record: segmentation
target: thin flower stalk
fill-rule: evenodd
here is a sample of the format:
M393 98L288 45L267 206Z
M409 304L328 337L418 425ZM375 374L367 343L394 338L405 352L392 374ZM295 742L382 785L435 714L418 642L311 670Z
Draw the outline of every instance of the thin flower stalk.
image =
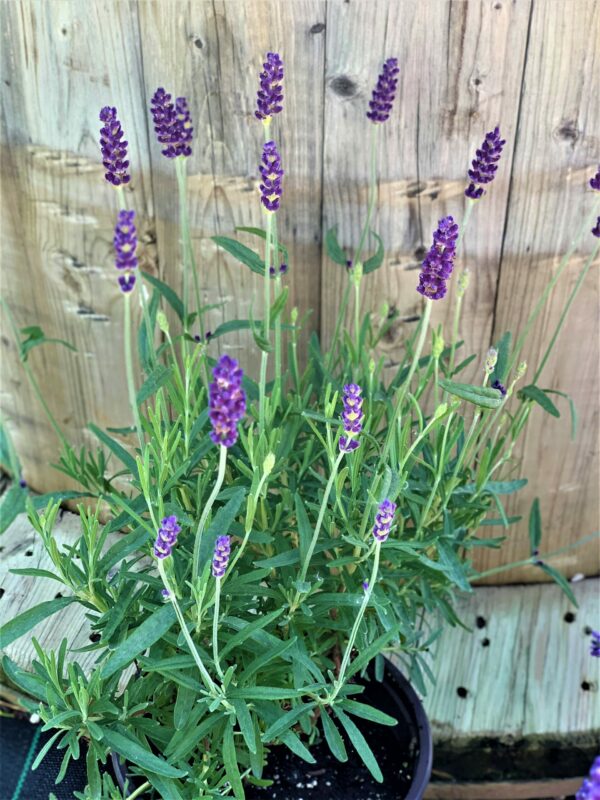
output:
M270 211L265 211L266 238L265 249L265 268L263 281L264 299L264 316L263 335L267 342L270 342L270 329L271 285L270 275L272 242L273 220L273 215ZM264 350L261 353L261 358L259 382L259 434L265 430L266 410L266 390L268 359L268 352Z
M195 584L198 578L199 570L199 566L200 544L205 525L217 497L224 481L228 448L221 444L219 451L219 461L217 477L212 491L203 510L197 529L194 544L192 564L192 583Z
M187 195L187 158L178 158L174 161L178 187L179 211L183 265L183 301L186 317L185 324L188 331L187 316L189 312L189 277L191 273L193 282L197 315L201 338L204 340L205 336L204 324L199 281L191 237L191 232L189 218L189 211Z

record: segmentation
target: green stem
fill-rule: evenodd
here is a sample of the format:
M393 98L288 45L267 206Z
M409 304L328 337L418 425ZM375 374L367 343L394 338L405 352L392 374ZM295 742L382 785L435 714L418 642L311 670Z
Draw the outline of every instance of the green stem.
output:
M490 569L472 576L471 581L477 581L508 570L518 567L530 565L535 565L535 560L540 560L544 561L575 549L591 542L600 537L600 532L595 532L575 542L544 554L503 565Z
M186 622L178 603L174 592L170 586L164 569L164 565L162 559L157 559L157 565L159 573L165 588L167 590L169 599L173 606L182 632L187 644L200 672L202 678L208 690L213 696L216 695L217 688L210 675L205 667L188 630Z
M273 212L265 211L266 219L266 235L265 256L264 279L263 283L264 287L264 318L263 335L267 342L270 342L270 276L271 256ZM268 359L268 352L263 350L261 353L261 358L259 388L259 433L263 432L265 428L266 398L266 383Z
M126 798L126 800L134 800L142 795L145 791L151 787L151 785L149 782L145 782L138 787L135 791Z
M213 658L217 674L222 682L225 679L220 665L218 650L218 628L220 604L221 582L221 578L216 578L216 582L214 602L214 610L212 631Z
M354 281L354 312L355 316L354 325L355 329L356 351L357 365L360 365L360 285L359 281Z
M124 302L124 350L127 384L130 404L134 418L136 428L141 449L143 449L143 430L137 401L133 368L132 347L131 337L132 333L131 318L131 293L126 293L123 298Z
M189 311L189 274L191 273L193 281L197 315L201 339L204 342L204 324L199 283L191 236L189 217L189 211L187 199L187 157L177 157L175 161L176 174L178 185L179 207L183 261L183 301L186 317L185 329L187 333L187 315Z
M371 576L368 587L365 592L361 606L359 610L352 629L349 638L339 672L338 677L335 682L332 694L328 697L328 705L333 703L344 683L344 679L356 638L373 590L376 581L379 568L381 542L377 541L374 553L374 558Z
M338 340L341 326L344 319L349 300L351 284L351 276L348 276L348 278L340 306L339 308L333 335L326 363L326 371L329 372L332 367L332 363L335 356L337 342Z
M512 368L517 360L530 331L538 315L545 304L550 294L567 266L581 239L587 229L593 222L600 208L600 197L598 197L593 205L591 213L585 218L581 227L573 240L569 249L563 257L555 274L540 297L528 319L524 329L517 341L507 367L507 373Z
M219 464L217 478L210 496L203 510L198 526L194 544L192 568L192 581L195 585L198 576L199 568L200 541L207 519L224 480L226 465L227 453L227 449L224 445L220 445Z
M405 396L410 386L411 381L417 367L423 348L429 324L433 301L426 297L426 303L424 312L421 319L421 326L417 343L407 377L398 391L398 395L392 418L388 430L385 443L380 462L384 462L387 457L393 436L394 436L397 422Z
M600 251L600 242L598 242L592 252L585 264L571 293L564 308L554 333L546 350L541 362L538 367L533 379L533 383L536 384L554 347L557 339L568 315L569 310L577 295L590 268L595 261Z
M375 124L371 126L370 145L370 164L369 187L369 195L366 221L362 231L358 246L354 254L353 265L359 263L366 240L369 232L375 206L377 194L377 163L378 139L379 125Z

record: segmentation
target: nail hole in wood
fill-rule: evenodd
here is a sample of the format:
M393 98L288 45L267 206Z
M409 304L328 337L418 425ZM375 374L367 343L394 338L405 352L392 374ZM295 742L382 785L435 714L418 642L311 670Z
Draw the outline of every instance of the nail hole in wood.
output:
M316 34L320 33L324 31L326 27L324 23L315 23L310 29L310 33L312 34Z
M570 624L574 622L576 618L576 615L572 612L566 612L563 618L565 622Z
M5 592L5 590L4 589L0 587L0 598L2 598Z
M95 632L91 634L90 633L89 640L94 643L100 641L101 637L100 633Z
M414 252L415 258L421 261L425 258L425 256L427 253L427 248L423 245L421 245L416 248Z
M28 549L25 553L25 556L30 557L33 555L33 551L32 549Z
M332 79L330 85L333 91L337 94L343 97L351 97L356 94L357 88L356 84L347 76L341 75Z
M59 599L63 597L63 596L61 592L57 592L54 597L55 599Z
M485 628L487 623L485 618L484 617L479 615L476 619L476 628L481 629Z
M457 690L457 694L461 699L465 699L468 695L468 691L466 688L462 687L458 687Z
M490 639L486 637L481 641L482 647L488 647L490 644Z
M196 38L194 41L194 45L199 49L203 49L203 45L204 46L202 41L200 38Z
M588 636L592 634L593 630L590 626L585 626L584 629L584 633L587 637Z

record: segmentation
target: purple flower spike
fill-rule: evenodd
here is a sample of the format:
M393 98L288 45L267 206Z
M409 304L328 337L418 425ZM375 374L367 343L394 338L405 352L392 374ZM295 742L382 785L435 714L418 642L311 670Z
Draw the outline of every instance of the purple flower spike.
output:
M238 437L237 424L246 412L246 399L242 384L243 371L239 366L237 361L226 355L222 355L213 370L214 381L209 385L209 416L213 429L210 435L213 442L228 448L234 445Z
M596 631L592 631L591 637L590 650L590 654L595 657L600 657L600 632Z
M224 575L228 565L231 549L231 537L228 535L218 536L216 541L212 563L212 575L216 578L222 578Z
M600 165L598 171L595 176L591 178L589 184L591 188L600 191Z
M506 141L500 138L500 131L498 126L492 131L488 132L482 144L481 148L476 151L476 157L472 162L472 168L467 172L471 182L465 191L465 195L473 199L479 199L484 193L483 185L490 183L494 179L498 166L498 162L501 156L502 150Z
M366 580L362 582L362 587L364 591L367 591L369 588L369 582Z
M600 217L598 217L597 220L595 227L591 230L592 233L595 237L600 238Z
M340 451L348 453L354 451L359 447L359 443L356 438L360 434L364 417L362 409L363 399L361 396L362 390L360 386L356 384L349 384L344 386L343 404L344 408L343 412L341 416L343 423L344 430L347 436L341 436L339 440L339 445Z
M135 223L135 211L120 210L118 216L113 240L115 251L115 266L120 272L118 280L122 292L127 293L134 288L136 280L135 271L138 265L138 260L136 256L137 239Z
M434 300L443 298L446 293L446 281L450 278L453 267L459 229L452 216L439 220L437 229L433 235L433 243L423 262L418 284L417 291L425 297Z
M575 796L576 800L600 800L600 756L597 756L590 769L588 778L585 779L581 787Z
M257 107L255 113L256 118L264 122L269 123L272 116L282 111L283 95L282 85L284 74L283 63L279 54L271 52L267 53L266 60L263 65L263 71L260 75L260 88L257 94Z
M161 527L159 528L153 550L155 556L160 559L164 559L172 554L172 548L176 543L177 537L181 530L175 515L171 515L161 520Z
M281 165L281 159L274 141L270 141L265 143L259 170L263 181L260 185L261 201L264 207L271 212L278 210L282 194L282 178L284 174Z
M386 498L379 506L375 519L375 523L373 529L373 535L376 541L382 543L386 541L389 535L395 513L397 508L396 504Z
M99 117L104 124L100 131L100 144L103 160L103 164L106 170L105 177L108 182L115 186L129 183L130 175L126 172L129 165L127 158L127 150L128 142L122 140L123 132L120 121L117 117L117 108L108 106L101 109Z
M171 96L162 87L157 89L151 101L151 111L158 142L165 146L161 153L168 158L185 157L191 156L192 151L190 144L192 140L193 130L191 118L186 98L182 97L177 98L174 105Z
M372 94L372 98L369 103L369 110L366 115L373 123L383 123L389 118L392 108L397 86L399 70L397 58L390 58L385 61L384 65Z

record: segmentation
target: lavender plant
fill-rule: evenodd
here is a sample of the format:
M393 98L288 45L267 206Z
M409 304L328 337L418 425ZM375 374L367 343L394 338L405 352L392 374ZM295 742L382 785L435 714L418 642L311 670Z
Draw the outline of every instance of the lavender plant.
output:
M422 693L433 676L427 654L444 624L457 625L454 596L471 590L471 582L504 568L477 572L471 559L476 548L500 546L515 518L506 516L502 500L527 482L514 476L514 448L534 408L559 416L553 397L537 383L567 314L600 247L599 241L584 267L550 343L529 384L518 388L528 368L520 359L532 325L598 212L600 177L591 179L595 205L516 340L506 332L493 347L456 362L462 298L469 287L466 270L459 274L450 342L429 324L433 302L446 302L467 222L498 171L503 142L498 128L487 134L469 172L466 210L460 226L450 214L439 221L415 288L424 298L424 311L395 374L387 376L378 346L393 320L360 312L360 284L384 262L383 243L370 227L375 214L378 132L391 119L399 71L397 59L387 59L366 113L372 128L369 202L356 250L348 257L330 230L325 238L330 257L344 269L347 280L333 337L326 350L313 332L307 366L298 363L297 344L302 325L295 310L287 312L288 251L278 238L277 215L286 198L282 181L285 164L271 126L283 111L283 62L277 53L267 54L254 113L264 126L259 193L265 227L242 229L261 243L261 253L230 237L214 237L217 244L262 278L263 320L232 320L207 333L187 209L186 171L193 131L187 102L157 89L150 106L161 153L174 162L180 200L182 295L138 267L135 217L122 189L129 180L126 142L115 108L102 109L101 147L107 182L115 187L118 209L113 254L124 308L124 356L134 427L109 432L89 424L102 447L75 453L48 407L26 360L30 349L47 341L39 328L17 331L22 363L62 442L59 469L80 484L82 531L77 543L61 550L52 536L61 498L28 499L29 518L52 560L53 570L15 570L58 582L64 595L10 620L1 631L4 645L26 634L37 622L73 602L84 606L94 634L95 667L89 675L67 659L69 640L49 654L36 645L39 659L29 674L4 657L4 673L38 703L40 715L65 753L59 781L85 738L89 787L79 797L244 798L252 785L262 786L270 749L280 745L310 763L312 743L323 737L337 759L347 760L350 745L378 781L383 774L360 728L361 719L395 725L387 714L355 699L362 691L369 663L381 677L384 654L394 654ZM262 355L259 377L248 375L225 351L229 332L249 328ZM549 573L570 595L569 585L541 553L541 516L537 500L530 514L531 557L523 561ZM126 760L137 784L122 793L101 769L111 752ZM473 360L480 360L482 379L477 385L456 380ZM137 337L139 372L133 354L132 303L143 305ZM353 330L344 323L354 287ZM371 233L378 244L375 254L363 258ZM487 535L491 525L500 528L501 536Z

